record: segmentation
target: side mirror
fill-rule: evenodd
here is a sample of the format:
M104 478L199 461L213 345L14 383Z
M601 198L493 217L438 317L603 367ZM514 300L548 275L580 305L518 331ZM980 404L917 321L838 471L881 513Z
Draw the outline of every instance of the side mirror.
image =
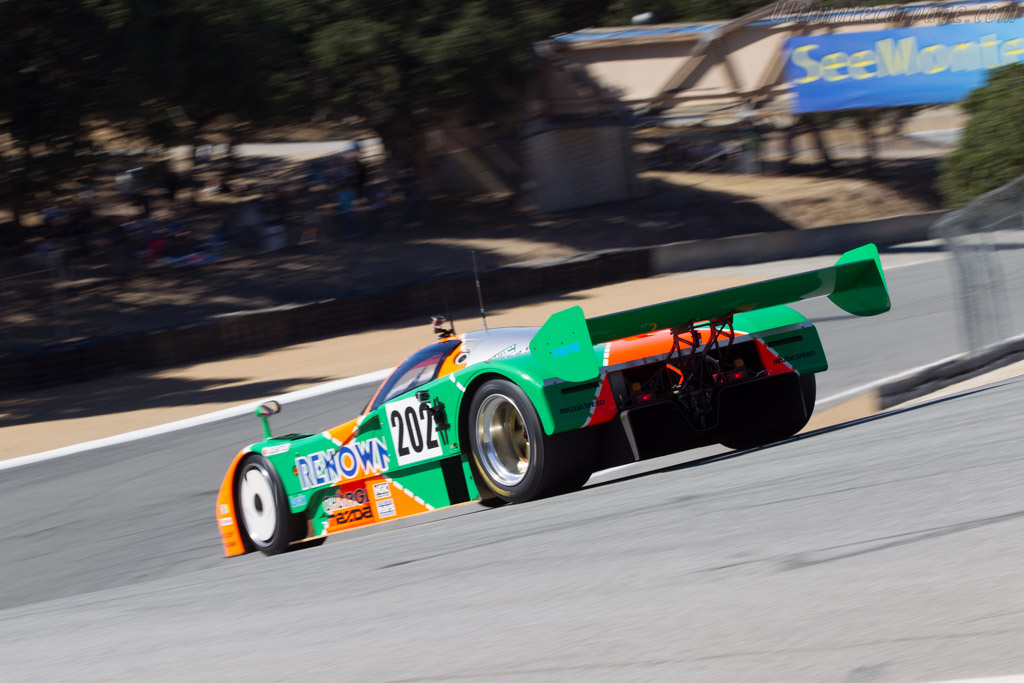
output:
M256 410L256 415L261 418L266 418L281 411L281 406L277 401L271 400L259 405Z
M270 440L272 437L268 421L269 416L279 413L282 406L276 401L272 400L261 404L256 409L255 414L261 419L262 423L265 440Z

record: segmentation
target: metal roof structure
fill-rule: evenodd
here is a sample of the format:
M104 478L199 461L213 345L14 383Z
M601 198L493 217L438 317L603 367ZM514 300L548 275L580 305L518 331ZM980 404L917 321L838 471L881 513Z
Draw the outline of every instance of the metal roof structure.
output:
M534 44L534 51L539 58L541 107L548 120L614 119L633 122L647 118L710 123L738 120L754 115L786 114L789 110L790 91L784 79L784 46L786 38L973 21L993 21L993 11L1002 17L1018 17L1018 4L1012 0L967 0L853 8L819 8L810 0L779 1L731 21L599 28L588 28Z

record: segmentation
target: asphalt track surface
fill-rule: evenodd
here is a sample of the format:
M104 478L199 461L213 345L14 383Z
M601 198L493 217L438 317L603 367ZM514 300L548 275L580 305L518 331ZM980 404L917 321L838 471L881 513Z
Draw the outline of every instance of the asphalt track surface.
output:
M320 548L279 557L223 558L213 516L215 492L232 453L260 436L256 420L246 417L6 471L0 479L0 510L6 523L0 550L0 680L280 680L308 675L371 676L376 680L777 680L912 681L1016 673L1024 670L1022 637L1021 522L1024 518L1018 413L1024 382L1010 381L973 393L737 455L720 447L646 463L660 472L597 477L581 493L493 511L473 505L336 537ZM800 307L819 324L834 369L820 377L819 398L959 351L948 292L948 264L938 260L889 272L895 308L886 316L860 321L816 301ZM275 431L318 430L360 410L372 390L368 387L290 404L274 421Z

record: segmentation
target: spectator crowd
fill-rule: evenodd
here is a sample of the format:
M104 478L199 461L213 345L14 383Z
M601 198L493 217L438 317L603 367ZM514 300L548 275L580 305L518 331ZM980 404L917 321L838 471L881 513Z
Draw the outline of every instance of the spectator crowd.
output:
M79 178L77 192L54 201L41 210L42 224L27 241L21 255L21 270L59 268L63 271L82 264L104 265L109 275L124 280L155 266L191 266L213 262L230 255L252 255L295 248L312 248L326 240L355 240L387 237L402 229L421 225L424 194L417 173L409 166L396 166L393 173L385 166L370 168L357 149L314 160L269 182L260 178L267 175L264 161L254 161L248 169L230 152L218 161L211 150L197 147L189 174L178 173L166 162L117 172L109 199L101 202L93 179Z

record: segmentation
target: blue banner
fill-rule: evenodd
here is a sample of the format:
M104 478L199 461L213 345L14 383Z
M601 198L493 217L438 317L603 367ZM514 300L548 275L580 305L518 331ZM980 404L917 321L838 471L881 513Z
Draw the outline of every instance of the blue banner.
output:
M794 113L955 102L964 99L970 91L984 84L989 69L1024 60L1024 19L1002 22L965 23L936 26L789 38L785 45L785 77L795 95L791 108Z

